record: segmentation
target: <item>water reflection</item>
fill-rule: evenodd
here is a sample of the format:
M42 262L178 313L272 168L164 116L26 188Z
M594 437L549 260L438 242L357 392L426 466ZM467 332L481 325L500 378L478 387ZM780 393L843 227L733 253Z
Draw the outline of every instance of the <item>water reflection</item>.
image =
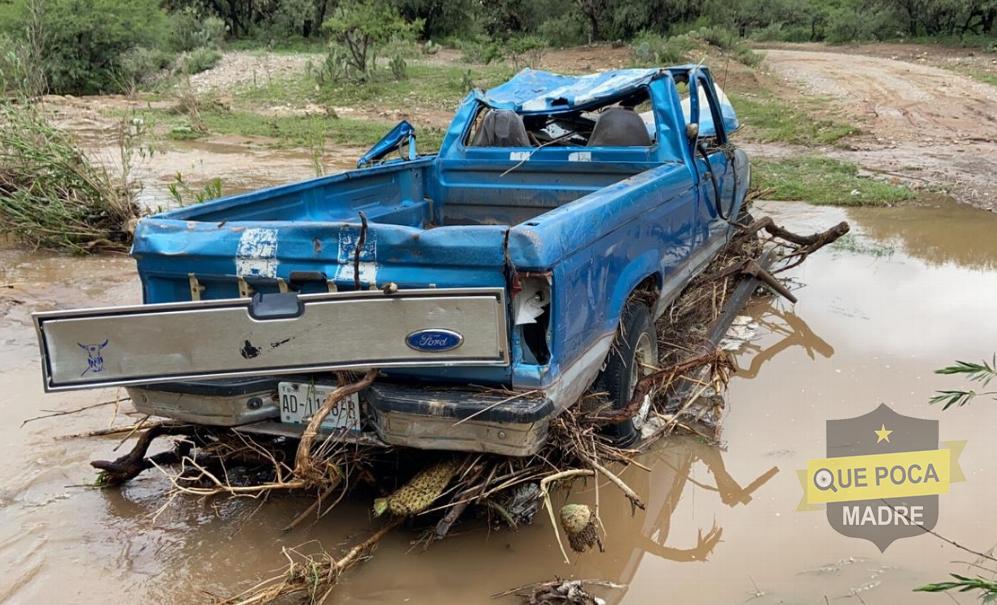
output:
M899 243L907 254L924 261L932 267L952 263L963 267L980 270L993 270L997 265L997 214L974 208L944 196L927 196L920 205L885 208L856 208L848 210L849 218L854 221L864 234L878 241Z
M625 500L608 491L603 491L601 516L607 529L607 556L592 560L601 577L626 585L631 584L640 569L656 559L677 562L706 562L723 542L724 529L715 518L708 524L686 522L688 509L680 515L675 514L691 503L695 511L714 510L718 503L730 508L751 503L757 492L779 472L778 466L759 465L758 474L752 478L736 478L726 467L723 450L690 438L666 440L638 460L648 471L630 471L626 481L645 499L646 512L631 518ZM710 479L696 479L704 467ZM624 564L614 571L610 560ZM622 600L627 589L617 596Z
M813 332L808 323L790 309L780 309L775 305L755 307L764 310L753 320L759 327L759 334L782 336L776 343L763 345L749 341L744 345L738 361L743 364L744 357L749 356L750 360L746 368L740 366L736 375L741 378L755 378L764 364L791 347L801 347L812 361L816 358L816 354L828 359L834 355L834 348L825 340ZM767 343L772 339L766 338Z

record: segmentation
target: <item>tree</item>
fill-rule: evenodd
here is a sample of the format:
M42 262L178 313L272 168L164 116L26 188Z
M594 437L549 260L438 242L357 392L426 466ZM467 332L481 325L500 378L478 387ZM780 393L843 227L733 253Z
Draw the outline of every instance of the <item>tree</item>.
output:
M347 52L346 59L355 79L366 82L370 77L372 68L376 65L376 54L378 45L385 43L395 36L409 37L422 28L422 21L406 22L395 7L383 0L364 1L358 0L348 0L337 7L332 17L322 25Z
M575 4L590 23L592 40L597 41L601 40L602 31L601 24L606 17L606 13L609 7L609 0L575 0Z

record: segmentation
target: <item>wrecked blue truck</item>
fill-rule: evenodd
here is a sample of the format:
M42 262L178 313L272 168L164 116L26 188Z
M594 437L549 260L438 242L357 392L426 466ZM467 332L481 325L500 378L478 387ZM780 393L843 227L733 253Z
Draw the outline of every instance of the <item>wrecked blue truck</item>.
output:
M749 182L748 157L727 138L738 127L735 113L705 67L689 66L663 69L628 69L576 77L526 70L492 90L471 92L459 107L437 154L417 155L413 128L403 122L361 159L357 170L218 199L149 216L138 223L132 249L143 288L143 305L36 313L46 391L124 386L139 412L196 424L235 427L240 431L295 437L337 384L336 371L379 368L377 379L358 395L339 400L321 427L327 437L427 449L477 451L519 456L534 454L545 442L550 420L595 387L620 408L629 402L636 381L658 362L654 320L730 240ZM636 416L609 430L621 442L633 437L648 414L649 398Z

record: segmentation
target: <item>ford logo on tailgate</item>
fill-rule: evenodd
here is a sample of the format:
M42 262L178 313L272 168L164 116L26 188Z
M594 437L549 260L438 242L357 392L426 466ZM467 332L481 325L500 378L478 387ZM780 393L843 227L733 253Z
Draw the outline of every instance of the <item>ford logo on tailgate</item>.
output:
M463 342L463 336L451 330L439 329L427 329L414 332L406 336L406 344L411 348L419 351L432 352L443 352L452 350L458 348Z

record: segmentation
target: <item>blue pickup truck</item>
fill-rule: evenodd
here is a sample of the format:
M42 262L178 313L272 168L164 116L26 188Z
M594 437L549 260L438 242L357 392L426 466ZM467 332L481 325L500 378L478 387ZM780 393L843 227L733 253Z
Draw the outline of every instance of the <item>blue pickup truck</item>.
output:
M379 368L377 380L360 394L340 401L323 424L327 437L423 448L531 455L545 443L550 420L594 387L617 406L628 404L635 381L658 362L654 320L730 239L749 183L748 158L727 139L738 123L733 109L704 66L630 69L574 77L527 69L495 89L471 92L459 107L437 154L418 156L413 128L403 122L362 159L357 170L224 198L147 217L138 223L132 250L143 285L143 305L36 313L46 391L124 386L140 412L198 424L235 427L240 431L295 435L336 386L336 371ZM620 441L630 440L647 415L650 399L635 417L609 430Z

